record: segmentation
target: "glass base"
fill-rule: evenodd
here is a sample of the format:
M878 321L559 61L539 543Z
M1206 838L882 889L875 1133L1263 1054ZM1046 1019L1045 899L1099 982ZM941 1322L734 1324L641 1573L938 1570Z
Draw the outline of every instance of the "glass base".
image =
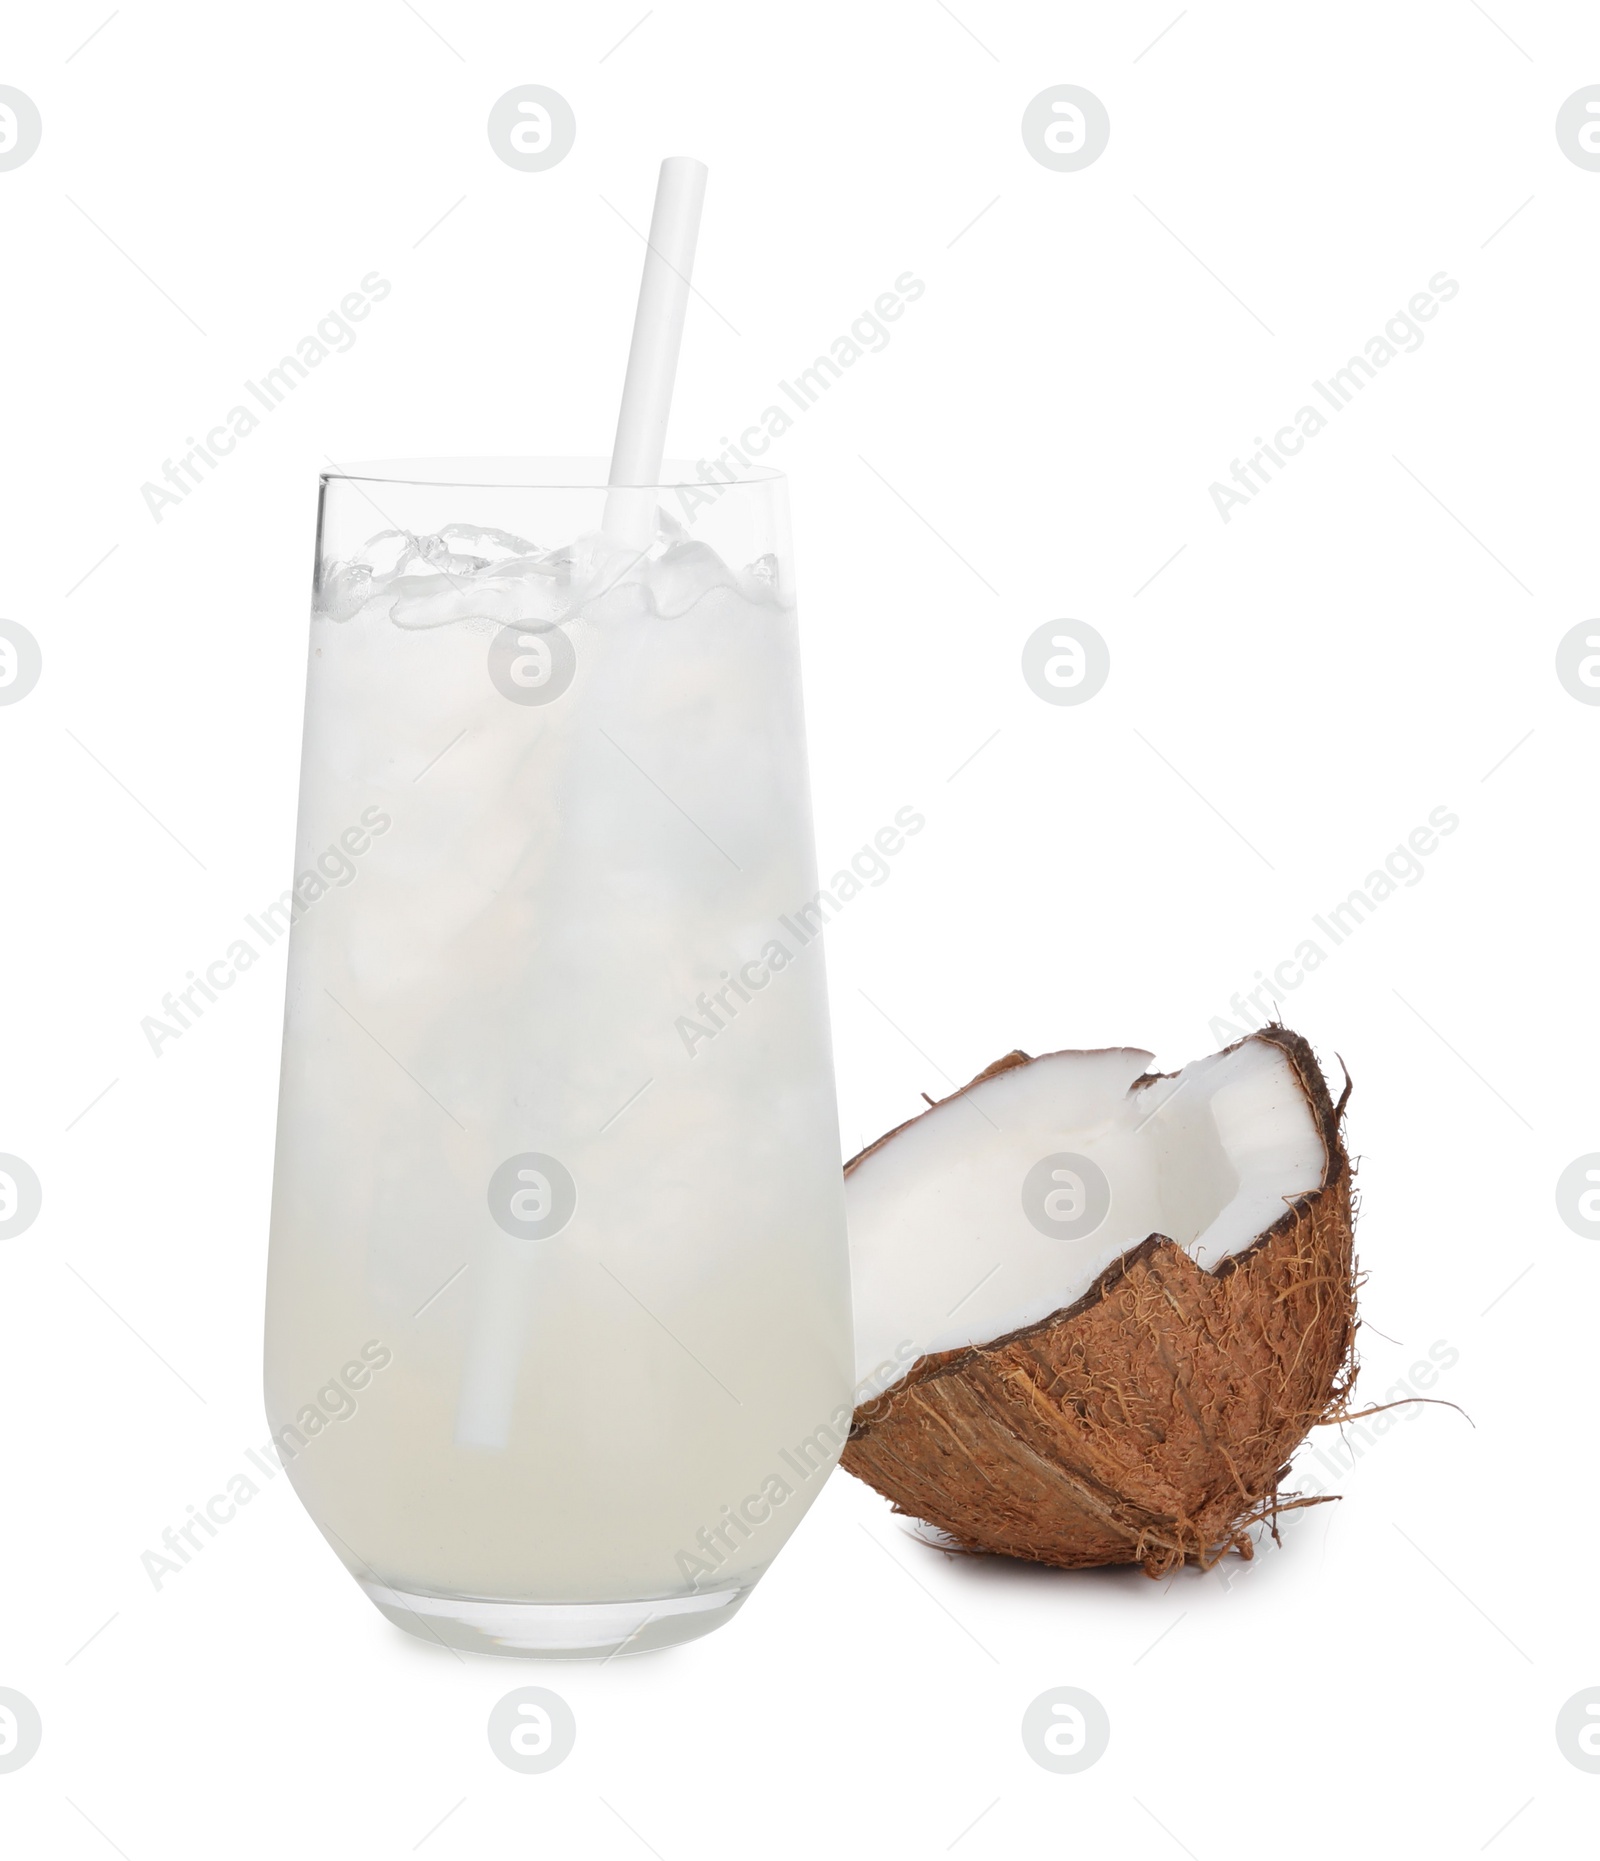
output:
M595 1603L539 1603L406 1592L357 1578L366 1594L392 1623L425 1641L476 1653L532 1658L601 1659L644 1652L699 1638L728 1621L745 1601L753 1585L688 1596Z

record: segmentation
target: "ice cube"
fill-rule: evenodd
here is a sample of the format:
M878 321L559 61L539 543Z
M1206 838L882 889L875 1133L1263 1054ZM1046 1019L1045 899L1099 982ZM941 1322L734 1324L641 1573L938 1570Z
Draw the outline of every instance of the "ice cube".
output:
M363 563L334 563L327 564L314 600L314 613L334 621L345 621L361 610L371 595L373 578L371 569Z
M397 595L390 615L396 625L406 628L430 628L461 620L486 620L502 623L557 620L571 609L570 597L560 578L542 572L539 564L519 565L473 578L450 577L445 575L409 575L396 580L388 591Z
M737 587L735 578L721 558L706 544L697 541L673 543L650 564L646 580L656 612L663 618L674 618L687 612L713 590Z
M374 577L383 578L397 573L414 552L416 540L409 531L391 529L380 533L365 543L352 559L352 563L366 567Z
M465 545L471 554L496 565L512 560L533 559L544 553L539 547L526 539L496 528L460 523L444 525L439 534L442 539Z
M316 612L331 619L348 619L368 604L383 604L396 626L426 630L459 621L493 624L564 621L586 612L611 621L646 612L668 620L685 614L716 589L740 590L750 600L773 606L781 600L778 562L768 554L735 574L706 543L689 539L682 523L658 509L656 534L645 551L625 545L601 532L586 533L561 548L543 551L523 536L490 527L454 522L425 535L392 528L373 537L349 560L329 564L317 592Z
M776 554L766 553L738 573L738 586L748 600L764 605L780 605L782 600L780 584L780 564Z

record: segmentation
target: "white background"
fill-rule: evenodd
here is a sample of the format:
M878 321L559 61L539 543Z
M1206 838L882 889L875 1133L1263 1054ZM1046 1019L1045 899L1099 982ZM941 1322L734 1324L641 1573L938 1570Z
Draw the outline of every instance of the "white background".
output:
M1600 1141L1592 1058L1594 774L1600 717L1557 683L1556 642L1593 610L1598 174L1557 147L1557 107L1600 76L1600 17L1577 4L1081 5L656 5L540 9L400 0L263 8L126 4L95 37L100 5L14 12L0 69L43 113L39 153L0 179L5 370L0 609L43 643L38 689L0 714L5 888L0 1141L44 1181L41 1219L0 1248L0 1384L7 1424L0 1675L44 1714L40 1755L0 1781L0 1841L21 1856L693 1854L1115 1853L1212 1861L1257 1841L1313 1856L1572 1852L1600 1791L1555 1745L1558 1707L1600 1677L1593 1599L1593 1322L1600 1254L1556 1215L1556 1176ZM769 456L792 477L820 858L827 872L909 803L929 825L828 936L842 1122L849 1151L1009 1048L1140 1043L1171 1067L1215 1046L1209 1024L1439 805L1461 828L1285 1004L1286 1019L1354 1073L1369 1400L1439 1340L1459 1354L1428 1407L1399 1420L1255 1566L1151 1581L951 1561L913 1542L877 1496L840 1473L736 1623L694 1646L599 1668L453 1657L390 1629L342 1573L281 1480L156 1594L139 1555L224 1483L262 1438L259 1339L282 990L281 948L157 1063L138 1023L288 880L317 473L329 456L602 452L610 439L657 160L696 153L712 172L670 449L712 453L908 268L927 292ZM374 268L393 293L214 477L156 525L139 490ZM1225 525L1207 492L1441 269L1461 291L1293 464ZM555 1686L578 1715L576 1752L548 1776L504 1769L484 1738L494 1701L528 1681ZM1110 1751L1081 1776L1046 1773L1020 1743L1024 1707L1055 1685L1088 1688L1111 1714ZM1022 641L1070 615L1110 642L1111 680L1081 708L1043 704L1020 677ZM545 174L504 166L484 133L496 97L535 81L572 101L577 146ZM1064 81L1105 100L1110 148L1080 173L1051 172L1022 145L1024 105Z

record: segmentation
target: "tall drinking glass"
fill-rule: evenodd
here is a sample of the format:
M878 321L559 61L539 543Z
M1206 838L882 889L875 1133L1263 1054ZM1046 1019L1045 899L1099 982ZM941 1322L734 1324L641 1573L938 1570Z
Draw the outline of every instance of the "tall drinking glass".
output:
M653 542L643 551L607 535L603 462L447 460L358 467L322 480L294 883L261 928L290 937L266 1327L266 1402L276 1450L309 1514L378 1608L411 1632L477 1651L567 1655L645 1649L707 1633L739 1607L827 1478L850 1422L852 1368L847 1258L783 479L657 486Z

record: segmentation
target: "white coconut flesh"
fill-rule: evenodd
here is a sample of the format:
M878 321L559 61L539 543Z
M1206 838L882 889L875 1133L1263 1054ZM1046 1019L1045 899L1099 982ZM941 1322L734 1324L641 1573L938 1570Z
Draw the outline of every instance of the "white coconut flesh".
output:
M1300 1197L1321 1187L1327 1166L1324 1143L1294 1065L1273 1042L1251 1038L1232 1050L1196 1061L1174 1076L1149 1078L1150 1053L1129 1049L1048 1054L990 1078L930 1110L857 1163L845 1182L854 1295L858 1399L883 1392L923 1354L990 1342L1075 1303L1111 1263L1153 1234L1167 1237L1206 1269L1247 1248ZM1103 1184L1074 1160L1098 1166Z

